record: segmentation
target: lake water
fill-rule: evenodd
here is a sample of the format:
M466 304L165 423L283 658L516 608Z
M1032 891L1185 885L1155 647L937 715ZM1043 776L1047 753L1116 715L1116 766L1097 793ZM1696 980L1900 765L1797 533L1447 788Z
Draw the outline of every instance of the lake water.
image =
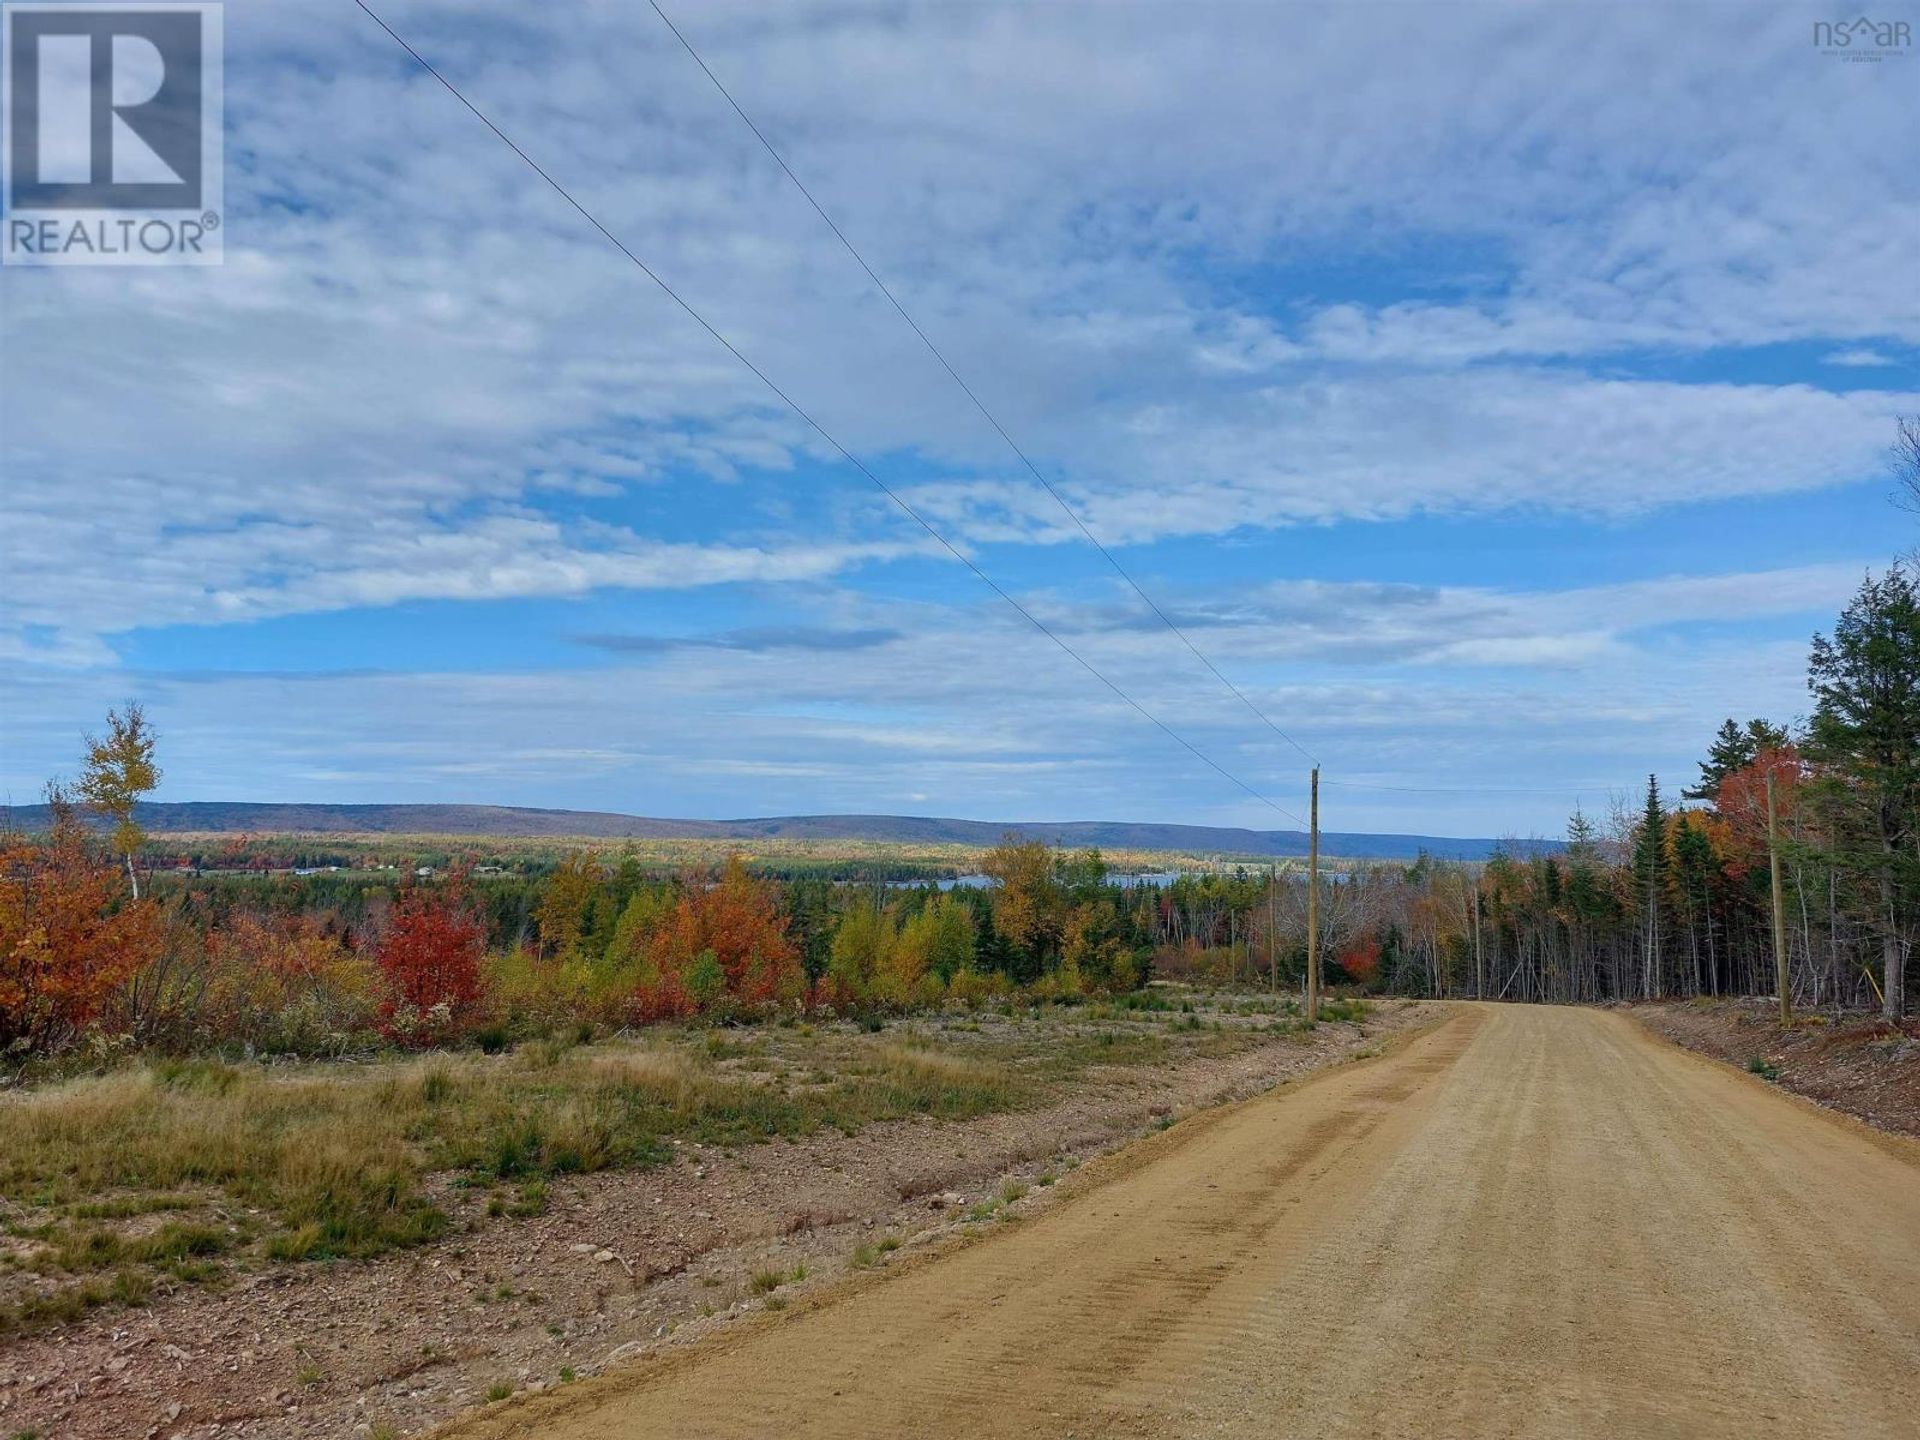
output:
M973 873L931 881L888 881L888 888L904 889L920 887L930 883L943 891L959 888L972 889L990 888L995 882L988 875ZM1106 883L1122 888L1161 887L1168 885L1180 877L1183 872L1147 872L1136 874L1108 874Z

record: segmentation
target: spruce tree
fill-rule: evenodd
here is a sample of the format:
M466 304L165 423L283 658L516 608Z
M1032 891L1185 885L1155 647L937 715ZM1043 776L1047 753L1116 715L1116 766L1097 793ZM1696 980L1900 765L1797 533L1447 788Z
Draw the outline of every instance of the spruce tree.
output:
M1697 785L1682 792L1684 799L1714 801L1722 783L1729 775L1750 765L1763 751L1783 748L1790 741L1786 729L1759 718L1749 720L1744 727L1730 717L1722 723L1709 749L1708 758L1699 765L1700 779Z
M1866 878L1859 910L1882 940L1882 999L1887 1018L1897 1020L1903 1011L1905 950L1913 930L1916 897L1920 897L1920 861L1915 861L1914 842L1920 835L1920 593L1905 568L1897 564L1878 580L1869 576L1828 637L1815 636L1809 663L1809 682L1816 701L1806 746L1809 757L1828 771L1839 810L1843 864Z
M1633 865L1637 901L1641 907L1643 957L1642 988L1643 998L1652 998L1663 991L1665 982L1662 953L1665 922L1664 902L1669 866L1665 829L1665 815L1656 775L1649 774L1644 813L1636 834Z

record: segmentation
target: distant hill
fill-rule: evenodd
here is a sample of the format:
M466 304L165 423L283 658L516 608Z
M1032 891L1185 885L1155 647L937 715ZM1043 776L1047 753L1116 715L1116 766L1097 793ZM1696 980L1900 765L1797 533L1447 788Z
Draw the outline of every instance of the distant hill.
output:
M862 840L899 843L991 845L1010 833L1061 845L1276 857L1304 856L1309 848L1306 833L1123 821L1001 822L891 815L820 815L721 820L658 819L610 812L444 804L380 804L348 805L236 802L145 803L138 808L138 821L153 835L184 833L320 834L363 833L555 838ZM1323 831L1322 852L1344 858L1412 858L1422 850L1445 859L1485 859L1501 844L1528 852L1558 848L1557 842L1502 842L1491 839ZM25 830L43 829L49 821L45 805L13 807L10 823Z

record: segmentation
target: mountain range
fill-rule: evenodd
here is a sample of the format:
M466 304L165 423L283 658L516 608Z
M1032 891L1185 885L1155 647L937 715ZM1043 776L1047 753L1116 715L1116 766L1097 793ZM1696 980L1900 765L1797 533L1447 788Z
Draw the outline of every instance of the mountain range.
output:
M653 818L611 812L458 804L321 804L253 802L155 802L139 805L136 819L150 833L383 834L620 839L857 840L894 843L992 845L1011 833L1061 846L1156 850L1257 857L1304 857L1308 849L1307 833L1129 821L1004 822L932 817L848 814L713 820ZM1320 848L1327 855L1358 859L1412 858L1423 850L1441 859L1486 859L1497 848L1526 852L1557 848L1555 842L1323 831ZM27 831L46 827L48 815L45 805L12 808L11 824Z

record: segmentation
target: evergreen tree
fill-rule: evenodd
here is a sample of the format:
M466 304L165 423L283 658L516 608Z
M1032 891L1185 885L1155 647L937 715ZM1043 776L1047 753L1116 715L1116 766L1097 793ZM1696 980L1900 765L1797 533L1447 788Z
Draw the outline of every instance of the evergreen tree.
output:
M1718 992L1717 957L1714 928L1714 880L1723 867L1707 830L1700 822L1704 817L1694 812L1685 812L1673 835L1672 856L1676 893L1684 913L1687 947L1692 967L1692 991L1697 994L1709 989Z
M1017 968L1018 955L1015 948L997 928L991 906L984 903L975 903L974 964L976 969L989 974L1013 975Z
M1564 898L1569 948L1574 966L1589 976L1588 987L1598 992L1598 978L1592 963L1602 934L1610 933L1614 928L1616 905L1599 847L1597 828L1584 812L1576 809L1568 824Z
M1668 880L1669 862L1665 830L1665 814L1656 777L1650 773L1642 819L1636 831L1633 860L1636 900L1641 909L1642 957L1642 997L1651 998L1664 990L1663 935L1666 919L1663 903Z
M816 983L828 968L835 921L832 908L834 886L823 877L801 875L787 883L785 890L784 910L787 934L798 950L803 971L809 984Z
M1881 938L1883 1007L1889 1019L1898 1019L1904 1007L1904 963L1920 881L1913 848L1920 821L1920 595L1905 568L1897 564L1878 580L1869 575L1835 627L1833 637L1815 636L1809 664L1809 683L1816 701L1806 748L1809 757L1829 770L1840 819L1843 862L1865 879L1863 912Z
M637 856L629 846L623 853L613 874L610 884L611 904L607 907L616 917L623 912L633 896L646 882L646 874Z
M1750 765L1762 751L1784 748L1790 742L1787 730L1758 718L1749 720L1743 728L1731 717L1722 723L1709 749L1708 759L1700 763L1700 782L1682 793L1684 799L1713 801L1727 776Z

